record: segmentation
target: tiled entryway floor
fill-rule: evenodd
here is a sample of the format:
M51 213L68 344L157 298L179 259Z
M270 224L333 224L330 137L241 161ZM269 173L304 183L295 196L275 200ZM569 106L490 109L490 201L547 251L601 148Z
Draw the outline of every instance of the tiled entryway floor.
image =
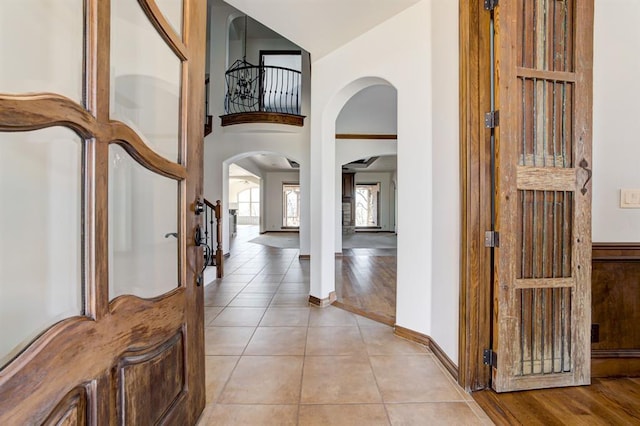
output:
M298 250L273 248L247 243L234 247L233 255L226 263L226 276L205 287L205 337L207 404L198 425L471 425L492 423L470 396L464 392L425 347L395 336L392 328L334 307L318 308L309 306L309 262L298 260Z

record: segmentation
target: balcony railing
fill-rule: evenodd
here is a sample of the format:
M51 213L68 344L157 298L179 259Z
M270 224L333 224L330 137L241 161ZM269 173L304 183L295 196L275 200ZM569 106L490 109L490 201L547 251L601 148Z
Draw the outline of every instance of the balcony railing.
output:
M261 112L297 115L301 114L301 71L275 66L255 66L243 61L237 61L226 73L226 81L227 91L225 101L225 114L236 114L256 112Z

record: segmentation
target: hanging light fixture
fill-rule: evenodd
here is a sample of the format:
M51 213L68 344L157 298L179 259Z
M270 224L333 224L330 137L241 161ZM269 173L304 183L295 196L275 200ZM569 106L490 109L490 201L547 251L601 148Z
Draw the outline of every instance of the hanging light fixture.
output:
M236 60L226 73L227 79L227 90L228 88L227 98L228 106L233 106L238 112L253 111L258 104L257 85L259 75L258 68L250 63L246 60L247 48L248 16L244 15L244 30L242 46L242 59Z
M240 99L246 99L250 98L252 90L252 83L251 79L247 79L247 74L250 69L241 69L239 73L239 77L237 81L236 90L236 95L240 97ZM243 50L242 63L246 65L250 65L246 60L247 41L248 19L247 15L245 13L244 20L243 43Z

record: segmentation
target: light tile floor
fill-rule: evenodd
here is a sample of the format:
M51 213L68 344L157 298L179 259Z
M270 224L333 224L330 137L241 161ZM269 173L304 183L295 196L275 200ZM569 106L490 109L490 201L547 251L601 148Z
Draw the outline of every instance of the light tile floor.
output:
M392 328L334 307L320 308L308 306L309 282L309 262L298 260L298 250L270 248L240 240L235 242L232 256L225 264L226 276L209 284L205 289L205 339L207 404L198 425L483 425L492 423L476 403L455 382L429 350L422 346L394 336Z

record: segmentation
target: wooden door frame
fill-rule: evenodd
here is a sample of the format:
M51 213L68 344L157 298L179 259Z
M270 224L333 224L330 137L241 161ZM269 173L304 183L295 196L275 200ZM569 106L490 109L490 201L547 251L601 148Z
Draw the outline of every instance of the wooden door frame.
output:
M461 199L461 250L460 273L458 382L467 392L490 387L491 368L483 364L483 350L491 346L492 308L492 263L491 250L484 247L484 233L491 229L491 154L489 141L490 131L485 128L483 115L490 110L490 67L489 12L484 10L484 0L459 0L459 47L460 163Z

